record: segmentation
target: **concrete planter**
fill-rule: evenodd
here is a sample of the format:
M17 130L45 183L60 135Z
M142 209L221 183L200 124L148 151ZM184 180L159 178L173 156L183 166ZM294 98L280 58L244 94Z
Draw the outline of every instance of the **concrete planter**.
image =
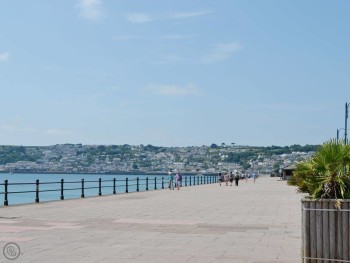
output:
M335 200L316 200L302 199L302 262L306 263L323 262L321 263L346 262L350 262L350 229L350 200L341 200L341 209L339 210L335 208L334 204Z

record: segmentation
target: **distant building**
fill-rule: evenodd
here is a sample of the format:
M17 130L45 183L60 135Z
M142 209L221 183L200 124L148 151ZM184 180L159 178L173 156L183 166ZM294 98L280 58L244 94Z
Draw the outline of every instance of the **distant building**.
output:
M294 171L296 170L296 166L295 165L292 165L288 166L284 168L282 168L282 176L283 180L287 180L292 176Z

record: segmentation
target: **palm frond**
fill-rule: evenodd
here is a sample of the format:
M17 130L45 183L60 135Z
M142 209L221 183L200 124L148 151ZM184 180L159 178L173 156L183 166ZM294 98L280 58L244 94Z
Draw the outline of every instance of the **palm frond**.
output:
M350 177L349 173L350 169L350 146L338 141L334 139L331 139L323 144L311 159L296 164L296 169L289 183L292 185L297 186L299 192L307 193L313 198L326 198L331 199L346 198L350 198Z

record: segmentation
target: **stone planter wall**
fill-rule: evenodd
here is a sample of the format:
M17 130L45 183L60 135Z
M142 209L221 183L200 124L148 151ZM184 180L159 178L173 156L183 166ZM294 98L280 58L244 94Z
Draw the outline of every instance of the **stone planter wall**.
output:
M334 205L334 200L314 200L302 199L302 262L307 263L316 263L350 262L350 212L350 200L341 200L341 210L336 209Z

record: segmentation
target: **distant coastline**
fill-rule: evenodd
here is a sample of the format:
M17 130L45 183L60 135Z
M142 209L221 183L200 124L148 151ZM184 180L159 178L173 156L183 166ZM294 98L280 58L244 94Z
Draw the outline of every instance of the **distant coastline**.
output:
M179 171L183 174L193 175L200 174L214 174L220 171L244 171L248 173L271 173L291 164L310 157L318 145L308 145L304 146L294 145L283 147L276 146L266 147L255 147L235 145L217 145L194 147L163 147L138 145L134 146L128 145L100 145L62 144L45 147L39 146L0 146L0 172L11 173L68 174L129 174L140 175L155 174L164 175L169 171Z

